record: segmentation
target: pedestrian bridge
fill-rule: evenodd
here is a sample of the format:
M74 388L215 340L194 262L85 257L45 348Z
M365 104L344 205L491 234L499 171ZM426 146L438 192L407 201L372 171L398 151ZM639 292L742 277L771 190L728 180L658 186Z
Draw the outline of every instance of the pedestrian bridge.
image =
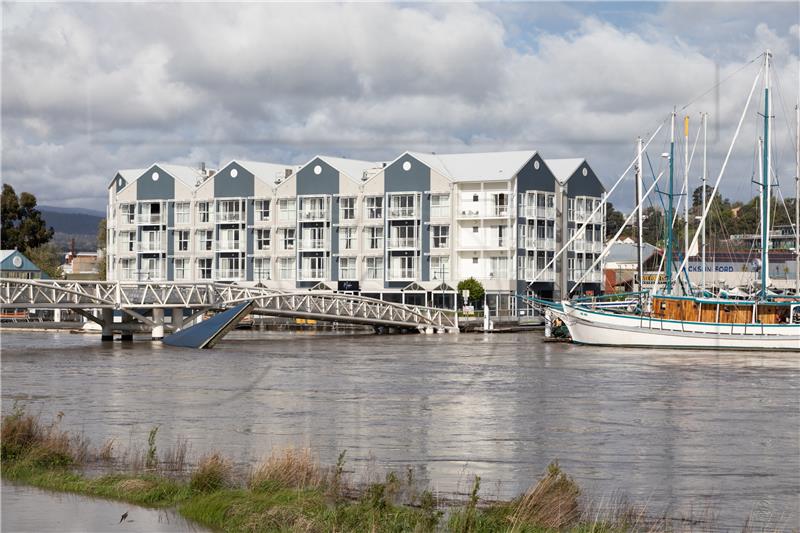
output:
M110 329L125 329L117 324L112 326L114 309L121 311L126 315L153 328L153 338L162 338L164 329L176 331L209 310L224 309L246 301L255 300L255 314L292 318L299 318L425 331L459 331L456 311L388 302L365 297L324 291L307 291L285 292L260 287L220 283L131 282L39 280L0 278L0 309L55 309L72 310L103 326L104 336L111 335ZM171 309L172 323L164 323L164 312ZM97 317L94 310L102 310Z

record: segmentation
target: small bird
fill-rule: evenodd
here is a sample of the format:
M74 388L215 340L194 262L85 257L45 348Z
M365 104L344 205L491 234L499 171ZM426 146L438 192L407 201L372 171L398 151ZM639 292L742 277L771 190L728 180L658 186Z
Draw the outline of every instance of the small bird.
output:
M119 523L121 523L126 520L128 516L128 512L127 511L121 515L121 518Z

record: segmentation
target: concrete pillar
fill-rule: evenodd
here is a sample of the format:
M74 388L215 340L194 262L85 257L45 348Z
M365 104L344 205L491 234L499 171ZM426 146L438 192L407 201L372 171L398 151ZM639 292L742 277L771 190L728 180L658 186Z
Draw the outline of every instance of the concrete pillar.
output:
M152 312L152 319L154 323L152 330L151 336L152 340L159 340L163 339L164 335L164 308L154 308Z
M55 309L54 310L54 322L59 323L61 322L61 309L57 308Z
M178 331L184 328L184 319L183 308L172 308L171 313L171 321L173 328L173 332Z
M105 308L101 310L102 328L102 332L101 341L113 341L113 328L114 322L113 309L107 309Z

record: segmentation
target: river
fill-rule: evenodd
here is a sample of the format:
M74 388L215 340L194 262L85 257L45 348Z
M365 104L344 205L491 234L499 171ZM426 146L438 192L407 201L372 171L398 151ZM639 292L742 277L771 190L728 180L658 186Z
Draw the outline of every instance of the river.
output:
M63 428L84 432L96 445L111 436L124 446L144 446L150 426L159 425L158 446L167 447L179 437L188 438L193 456L216 448L241 463L253 463L280 445L310 446L325 464L333 464L341 451L346 450L349 467L357 471L413 468L418 479L445 493L467 491L471 474L481 474L485 497L513 497L528 487L554 458L580 483L589 497L599 502L620 493L635 502L646 503L651 513L678 516L716 515L720 526L741 527L747 518L788 527L800 521L800 360L796 354L707 352L597 348L541 342L541 333L382 336L299 333L233 332L213 350L178 349L142 340L131 343L101 343L95 335L2 333L2 410L8 412L16 399L47 419L63 411Z

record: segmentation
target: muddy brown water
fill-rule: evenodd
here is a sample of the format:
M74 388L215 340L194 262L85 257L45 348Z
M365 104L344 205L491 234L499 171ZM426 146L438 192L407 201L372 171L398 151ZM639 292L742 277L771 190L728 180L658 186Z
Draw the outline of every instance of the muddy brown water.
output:
M180 437L188 438L193 456L218 449L242 464L253 463L280 445L311 446L323 463L333 464L344 449L349 467L357 472L413 469L416 479L443 493L466 492L473 474L481 475L484 496L510 498L527 488L554 458L581 484L587 496L600 503L621 494L631 501L644 503L654 515L715 517L717 527L741 527L745 520L796 528L800 517L800 361L797 354L695 351L624 350L543 343L538 332L496 335L395 335L389 336L294 333L234 332L213 350L178 349L139 340L132 343L101 343L97 337L62 333L2 333L2 410L7 414L16 399L47 419L63 411L63 428L84 432L96 445L111 436L123 447L145 446L149 428L158 424L158 444L163 450Z

